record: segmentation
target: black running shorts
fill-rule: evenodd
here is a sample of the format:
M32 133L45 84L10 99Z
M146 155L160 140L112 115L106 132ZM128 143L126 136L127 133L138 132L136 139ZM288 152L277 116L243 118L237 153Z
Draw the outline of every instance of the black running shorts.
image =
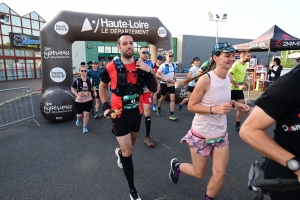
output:
M231 100L236 100L234 101L240 100L244 100L244 94L243 90L231 90Z
M161 83L160 85L160 89L161 95L165 96L167 93L171 94L175 94L175 86L168 87L167 84Z
M115 136L117 137L119 136L123 136L128 134L131 132L139 132L141 121L142 115L137 115L139 116L129 117L120 118L112 119L112 122Z

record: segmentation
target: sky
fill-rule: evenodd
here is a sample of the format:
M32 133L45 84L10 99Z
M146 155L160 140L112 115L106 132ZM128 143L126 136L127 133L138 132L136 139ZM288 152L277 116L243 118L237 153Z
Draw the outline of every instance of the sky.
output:
M209 21L208 12L212 12L213 15L218 14L220 17L227 13L227 22L218 22L218 36L221 37L251 39L256 39L274 25L278 26L293 36L300 38L299 14L300 0L201 0L174 0L170 1L164 0L150 0L146 1L140 0L87 0L83 1L75 0L71 1L65 0L42 0L38 1L34 0L7 0L0 3L5 3L12 9L21 16L22 16L35 10L45 21L49 21L61 10L65 10L79 12L118 15L136 16L157 17L167 28L172 34L172 36L185 35L196 35L216 37L217 31L217 23L214 21Z

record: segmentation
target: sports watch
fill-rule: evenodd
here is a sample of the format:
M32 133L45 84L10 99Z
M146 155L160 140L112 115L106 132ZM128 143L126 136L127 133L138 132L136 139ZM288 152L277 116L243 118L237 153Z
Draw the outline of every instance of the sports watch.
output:
M300 158L296 157L295 157L291 159L286 162L286 166L290 171L294 172L300 169Z
M154 74L154 70L152 69L150 69L150 71L148 73Z

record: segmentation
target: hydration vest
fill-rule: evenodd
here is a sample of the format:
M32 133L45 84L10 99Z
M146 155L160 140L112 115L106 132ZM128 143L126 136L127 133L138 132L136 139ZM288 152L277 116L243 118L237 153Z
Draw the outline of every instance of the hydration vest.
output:
M81 92L83 87L83 80L81 78L77 78L77 92ZM88 91L92 92L92 85L90 79L91 81L91 79L87 77L86 82L88 86Z
M124 65L120 59L121 58L115 57L113 60L115 67L117 71L117 83L116 88L112 88L112 92L117 96L123 97L122 98L123 109L131 109L136 108L139 104L139 97L143 92L143 88L145 83L143 71L139 69L136 70L138 71L131 72L127 71ZM136 84L130 83L128 83L127 78L127 73L136 73L137 77L137 82Z
M166 62L165 64L164 62L165 68L163 72L163 74L168 74L169 72L169 66ZM174 63L172 63L172 65L174 69L174 74L176 71L176 67Z

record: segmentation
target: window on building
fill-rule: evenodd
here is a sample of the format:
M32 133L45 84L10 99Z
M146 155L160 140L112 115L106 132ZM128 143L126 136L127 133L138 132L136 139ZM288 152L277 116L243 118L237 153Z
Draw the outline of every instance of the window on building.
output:
M38 14L36 12L32 12L31 14L31 18L34 19L38 20L39 18Z
M24 50L20 50L17 49L15 50L16 56L25 56Z
M2 36L3 41L3 45L6 46L10 46L10 43L9 36Z
M9 35L9 32L13 32L11 30L11 26L1 24L3 25L1 25L2 33L2 34L7 35Z
M25 50L25 53L26 57L33 57L33 50Z
M23 34L31 35L31 31L32 30L28 29L23 28Z
M23 27L30 28L31 28L30 21L29 19L23 18L22 17L22 21Z
M27 14L22 17L29 18L30 18L30 15L28 14Z
M40 59L36 59L35 61L36 71L36 78L41 78L42 74L42 73L41 66L42 68L41 64L41 60Z
M22 33L22 29L18 27L12 27L12 32L17 33Z
M0 59L0 81L5 81L6 80L6 76L4 66L4 60L2 59Z
M11 9L10 10L11 14L16 15L18 15L16 12Z
M98 53L105 53L104 46L98 46Z
M7 76L7 80L13 80L17 79L16 70L15 60L11 59L5 59L6 66Z
M40 36L40 32L35 30L32 30L32 35L36 36Z
M34 56L37 57L41 57L41 52L39 51L34 51Z
M116 47L112 47L112 53L118 53L118 48Z
M36 29L39 30L39 22L34 20L31 20L32 29Z
M7 56L14 56L14 49L4 49L4 55Z
M40 16L39 15L39 20L43 22L47 22Z
M21 26L21 18L16 16L11 16L11 19L12 25L17 26Z
M111 46L105 46L105 53L111 53Z
M40 30L41 28L44 24L43 22L39 22L40 24Z
M3 3L1 4L0 5L0 12L7 13L9 13L9 7L7 6Z
M2 39L0 35L0 45L2 45ZM1 47L0 49L1 51Z

